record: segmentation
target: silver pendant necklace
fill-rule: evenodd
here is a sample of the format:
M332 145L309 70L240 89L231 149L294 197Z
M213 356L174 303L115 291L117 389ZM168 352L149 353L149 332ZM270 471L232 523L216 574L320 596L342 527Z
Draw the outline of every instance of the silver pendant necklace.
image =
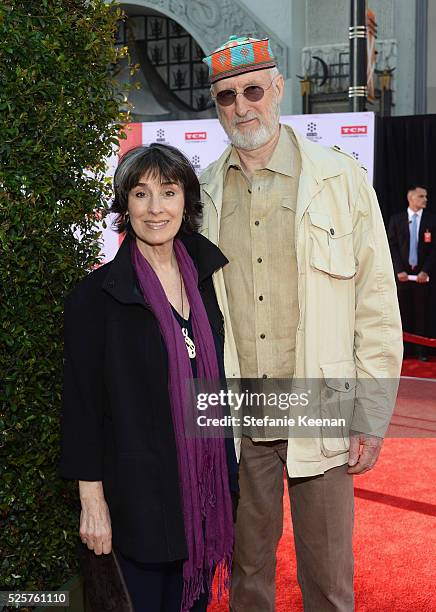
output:
M182 327L181 329L187 349L189 358L193 360L196 356L196 349L195 345L193 341L189 336L188 330L186 327ZM181 274L179 269L180 281L180 293L181 297L182 315L183 320L185 320L184 314L183 299L183 283Z

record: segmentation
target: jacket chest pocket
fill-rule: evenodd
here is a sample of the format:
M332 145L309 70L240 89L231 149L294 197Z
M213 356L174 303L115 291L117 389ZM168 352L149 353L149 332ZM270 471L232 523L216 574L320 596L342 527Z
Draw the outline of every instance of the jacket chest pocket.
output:
M354 277L356 273L356 265L354 255L351 217L346 214L335 214L334 220L327 214L315 211L308 211L309 217L310 263L312 267L326 273L332 277L340 279L349 279Z

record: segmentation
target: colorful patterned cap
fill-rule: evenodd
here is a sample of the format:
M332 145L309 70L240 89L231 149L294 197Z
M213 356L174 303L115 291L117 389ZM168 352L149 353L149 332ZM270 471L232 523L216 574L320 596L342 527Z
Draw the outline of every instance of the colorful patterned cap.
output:
M210 82L214 83L219 80L247 72L275 67L277 63L272 52L269 39L257 39L245 37L239 37L232 35L225 44L203 59L203 62L208 65Z

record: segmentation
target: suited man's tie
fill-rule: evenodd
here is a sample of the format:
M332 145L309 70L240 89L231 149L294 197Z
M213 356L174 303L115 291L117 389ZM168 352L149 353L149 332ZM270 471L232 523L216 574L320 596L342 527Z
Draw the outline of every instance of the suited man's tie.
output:
M409 225L410 236L409 251L409 265L413 268L417 266L418 262L418 246L417 227L418 213L413 214L411 223Z

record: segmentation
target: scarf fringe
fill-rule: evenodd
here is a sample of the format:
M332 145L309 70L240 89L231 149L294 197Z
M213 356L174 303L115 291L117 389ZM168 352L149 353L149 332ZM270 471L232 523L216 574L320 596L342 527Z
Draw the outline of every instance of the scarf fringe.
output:
M187 612L191 609L195 602L200 596L204 591L204 577L203 568L201 568L196 571L195 576L189 578L184 580L182 597L181 612Z
M212 585L215 574L217 581L217 598L219 603L224 593L229 591L231 579L232 553L228 552L223 559L218 562L211 560L208 568L198 568L194 576L184 580L181 609L181 612L189 612L195 603L205 591L205 584L209 592L208 601L210 604L213 598Z

